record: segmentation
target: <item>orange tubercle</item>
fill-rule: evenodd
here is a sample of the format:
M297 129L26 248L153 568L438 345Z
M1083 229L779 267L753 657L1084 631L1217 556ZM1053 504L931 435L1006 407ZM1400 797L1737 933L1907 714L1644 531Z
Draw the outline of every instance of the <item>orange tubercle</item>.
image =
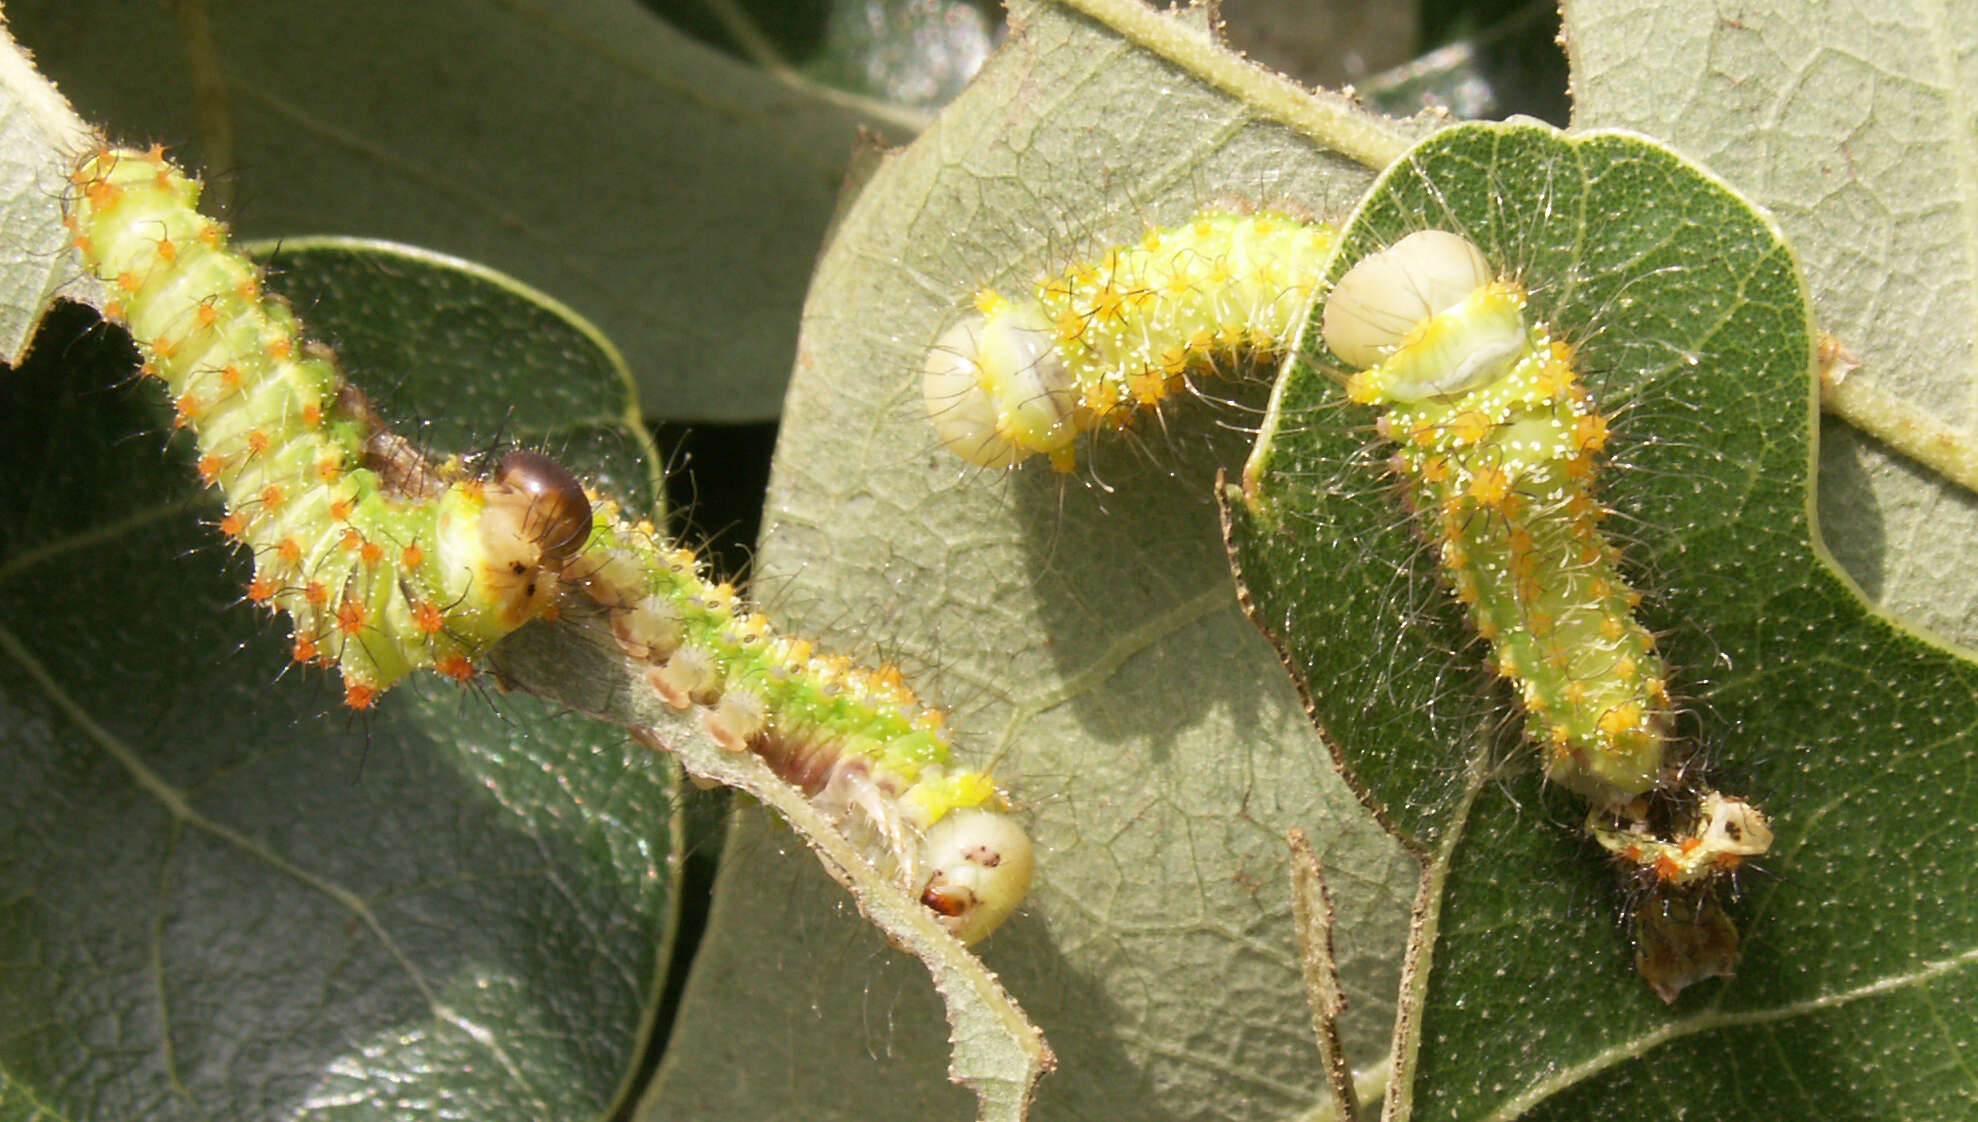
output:
M353 597L344 601L337 610L337 627L346 634L354 634L362 629L366 623L368 613L364 603Z

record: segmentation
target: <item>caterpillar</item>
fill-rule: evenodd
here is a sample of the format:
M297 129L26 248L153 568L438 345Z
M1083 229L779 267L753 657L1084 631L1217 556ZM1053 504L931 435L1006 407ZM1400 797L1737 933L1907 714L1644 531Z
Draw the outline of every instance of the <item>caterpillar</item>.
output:
M462 682L475 677L475 660L495 641L551 608L558 570L581 550L589 519L576 512L583 493L569 473L545 455L515 451L485 480L456 462L435 467L380 425L364 394L344 380L328 350L304 340L288 305L263 293L258 267L229 246L226 227L196 210L201 186L154 150L107 150L90 154L73 171L63 221L87 269L112 288L105 315L127 326L142 353L141 374L163 382L180 426L195 434L200 478L219 491L225 507L219 531L255 556L248 600L290 617L294 660L338 668L349 708L369 710L383 692L413 669L431 669Z
M338 668L347 707L363 711L409 672L428 669L463 682L474 679L489 648L522 625L585 603L601 610L620 650L643 665L646 685L675 710L697 710L708 736L731 751L754 751L861 845L879 872L922 903L963 942L979 941L1010 915L1027 891L1034 864L1031 844L987 775L954 768L941 713L918 702L896 669L866 670L775 632L765 618L744 609L733 586L709 581L695 555L584 486L557 459L538 451L511 449L486 473L455 457L436 465L386 426L326 349L306 341L289 306L263 292L258 267L229 246L225 226L197 211L200 184L153 150L97 150L75 166L63 221L86 268L111 287L105 315L127 326L141 353L141 375L163 382L178 425L196 439L198 473L222 498L221 533L255 557L247 600L290 617L294 660Z
M1321 316L1325 345L1348 367L1347 397L1382 409L1376 431L1396 448L1392 461L1449 586L1522 706L1527 738L1539 745L1547 778L1588 801L1587 831L1643 887L1636 909L1637 967L1658 995L1670 1002L1689 983L1730 973L1738 957L1738 936L1717 898L1716 886L1728 872L1771 846L1769 819L1749 802L1703 787L1674 731L1669 675L1652 635L1633 613L1641 600L1619 571L1620 549L1600 528L1607 514L1594 489L1609 424L1580 380L1572 347L1526 315L1527 293L1518 282L1496 276L1478 247L1456 233L1419 230L1354 264L1331 288Z
M1083 432L1121 428L1189 387L1189 374L1284 349L1305 318L1334 239L1332 228L1273 212L1244 213L1213 206L1178 227L1149 230L1137 244L1115 248L1039 281L1026 296L1012 299L990 288L976 295L973 310L946 327L927 353L922 373L924 403L941 442L961 459L983 467L1006 468L1043 453L1060 473L1076 467L1075 439Z
M875 867L936 914L941 924L964 943L975 943L1002 924L1026 894L1035 868L1032 845L987 775L953 768L944 714L919 702L896 667L869 669L817 650L810 641L777 634L767 618L744 608L733 585L708 582L694 553L671 544L650 524L627 522L610 501L599 502L590 549L564 574L569 583L605 610L612 635L625 656L644 664L643 681L672 710L695 710L708 736L728 751L752 751L865 849Z

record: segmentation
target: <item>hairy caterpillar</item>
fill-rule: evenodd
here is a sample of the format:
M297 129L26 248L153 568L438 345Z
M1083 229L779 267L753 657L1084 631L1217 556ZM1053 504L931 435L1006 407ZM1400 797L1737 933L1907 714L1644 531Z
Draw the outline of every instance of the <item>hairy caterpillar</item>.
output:
M562 467L541 454L512 453L488 480L476 478L457 463L433 469L409 446L382 429L362 393L344 381L328 352L305 341L287 305L262 293L258 267L229 246L224 226L196 211L200 185L153 151L100 150L77 166L63 219L88 269L113 287L106 314L128 326L143 356L142 373L164 382L180 424L197 436L199 473L224 499L220 531L255 554L249 600L290 615L295 661L337 666L344 680L346 705L363 711L408 671L427 668L466 682L487 646L551 607L558 569L580 551L589 518L574 511L582 490Z
M1321 327L1326 345L1351 368L1346 394L1357 403L1384 407L1377 431L1399 447L1393 460L1449 584L1522 704L1527 737L1540 745L1547 777L1589 801L1588 832L1647 886L1637 913L1638 967L1665 1001L1701 978L1728 975L1737 958L1737 934L1716 900L1714 884L1724 873L1771 846L1768 818L1749 803L1700 786L1674 736L1668 677L1654 638L1632 613L1639 600L1618 569L1619 550L1599 528L1606 511L1593 491L1608 424L1579 380L1571 346L1525 318L1526 292L1514 281L1496 278L1477 246L1445 230L1420 230L1357 263L1337 281L1326 300Z
M1242 214L1215 207L1174 228L1151 230L1135 245L1118 247L1042 280L1024 297L1013 299L989 289L977 295L973 312L947 327L925 356L922 395L943 445L970 463L999 469L1043 453L1061 473L1075 467L1077 434L1121 426L1187 388L1189 373L1284 348L1305 317L1333 240L1332 228L1269 212Z
M730 751L752 751L863 846L877 868L938 915L946 929L971 944L1002 923L1026 894L1033 872L1032 846L987 775L954 769L942 713L919 702L896 668L869 669L817 651L809 641L776 634L766 617L746 610L732 586L707 582L693 553L667 544L651 525L625 522L611 502L600 502L591 547L565 574L569 582L606 610L613 635L624 654L645 664L644 681L673 710L697 710L701 725L714 741Z
M1031 846L987 776L951 769L939 712L920 706L895 670L865 671L773 632L766 620L741 608L734 588L707 582L695 557L584 488L560 462L539 452L511 450L484 479L457 461L435 465L383 426L362 393L345 381L328 352L305 341L287 304L263 294L255 264L228 247L225 227L195 210L200 186L154 151L99 150L76 168L64 220L88 269L113 287L106 314L128 326L144 357L142 372L164 382L180 425L196 436L199 473L223 498L222 532L255 554L248 600L290 615L295 660L338 667L350 707L368 710L382 692L415 668L469 681L489 646L530 620L556 616L570 596L601 604L624 653L645 663L647 684L674 709L698 709L707 734L729 749L755 751L860 842L878 870L935 912L950 931L972 943L1003 922L1028 890Z

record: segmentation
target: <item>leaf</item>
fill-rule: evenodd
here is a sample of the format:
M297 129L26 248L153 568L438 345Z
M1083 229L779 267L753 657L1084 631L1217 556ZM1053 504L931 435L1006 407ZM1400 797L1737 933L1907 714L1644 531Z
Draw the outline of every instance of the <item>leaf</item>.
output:
M993 46L998 28L994 15L966 0L878 0L867 4L828 4L815 48L804 61L803 70L814 79L918 113L932 111L952 100L974 75Z
M165 439L166 407L134 379L129 342L72 306L59 311L28 365L0 384L7 474L21 497L0 520L0 1019L0 1097L67 1118L320 1117L600 1117L608 1112L639 1056L671 935L677 853L675 768L616 732L519 697L461 691L428 675L397 688L367 720L341 711L334 682L288 665L284 630L242 600L249 567L209 529L218 508L193 485L188 441ZM337 339L383 405L444 403L426 437L479 443L496 430L606 463L634 493L646 493L625 370L589 329L510 283L417 252L288 245L277 279L321 337Z
M1648 596L1641 610L1668 658L1725 790L1748 794L1773 814L1778 840L1760 872L1740 879L1746 952L1736 980L1695 987L1667 1008L1633 975L1610 865L1578 834L1579 806L1541 784L1529 750L1494 737L1460 616L1387 496L1378 451L1322 366L1300 364L1280 387L1233 536L1258 617L1279 632L1343 761L1424 857L1420 954L1405 1000L1418 1008L1390 1117L1440 1119L1696 1116L1746 1118L1962 1117L1940 1063L1969 1040L1978 948L1972 908L1942 880L1973 833L1974 808L1954 784L1972 759L1978 666L1877 616L1813 544L1808 512L1813 410L1810 325L1793 257L1759 211L1666 149L1631 135L1562 136L1542 127L1476 125L1440 132L1385 175L1357 213L1330 272L1425 224L1461 230L1533 286L1536 315L1572 339L1603 410L1619 413L1600 489L1630 529L1625 559Z
M69 237L59 224L59 212L46 203L66 189L65 166L50 153L78 151L87 145L88 127L12 43L4 23L0 23L0 198L7 200L0 226L6 233L0 240L0 363L19 366L36 327L59 287L71 279L63 251Z
M1921 4L1882 9L1771 3L1741 6L1733 19L1698 9L1628 0L1575 0L1565 6L1578 125L1640 129L1703 161L1776 216L1804 263L1819 324L1863 364L1857 376L1971 442L1978 426L1972 355L1978 352L1978 187L1969 146L1978 81L1970 62L1978 36L1978 10L1964 4ZM1822 435L1820 509L1822 534L1853 577L1887 610L1967 644L1978 643L1978 584L1943 581L1978 549L1978 499L1831 420Z
M773 418L787 374L804 287L862 125L888 129L812 88L781 82L689 41L628 0L585 0L549 6L467 0L325 6L305 0L270 0L247 5L134 6L110 0L10 0L8 22L90 119L110 123L113 134L165 140L188 167L204 167L242 235L260 237L320 233L371 236L430 247L482 262L567 299L630 354L647 408L671 419L746 420Z
M1294 940L1284 828L1303 825L1338 883L1352 884L1337 923L1349 1000L1348 1051L1363 1066L1381 1055L1411 866L1372 826L1339 781L1268 649L1235 609L1212 506L1214 471L1240 460L1248 412L1190 403L1159 424L1087 446L1088 473L1061 480L1037 463L1004 477L967 470L937 446L917 389L925 347L979 286L1022 283L1043 266L1187 215L1218 195L1342 206L1368 174L1271 119L1265 94L1221 95L1174 58L1209 44L1199 30L1158 18L1184 47L1161 46L1053 8L1021 8L1003 50L928 133L884 163L843 219L812 286L755 589L790 629L810 629L835 650L884 652L953 710L952 726L973 760L990 759L1040 842L1040 881L1027 908L983 946L984 957L1053 1043L1061 1068L1038 1085L1039 1118L1283 1118L1308 1110L1325 1096ZM968 1117L966 1096L941 1084L945 1031L920 971L865 930L784 830L758 813L741 815L727 849L714 911L671 1043L642 1118ZM1398 144L1394 128L1354 114L1351 122ZM1215 389L1260 404L1261 384ZM1239 70L1233 80L1278 88L1263 72ZM1310 112L1347 112L1329 100Z

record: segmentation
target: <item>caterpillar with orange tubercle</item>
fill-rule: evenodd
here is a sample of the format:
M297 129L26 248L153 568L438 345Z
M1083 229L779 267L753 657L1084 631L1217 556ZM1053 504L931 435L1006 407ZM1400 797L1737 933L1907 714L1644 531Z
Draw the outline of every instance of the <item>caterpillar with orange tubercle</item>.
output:
M856 841L881 874L931 909L950 932L971 943L1001 924L1027 892L1033 865L1030 843L988 776L953 767L940 712L919 704L895 670L866 671L775 632L764 618L743 608L733 587L708 581L694 556L584 487L560 462L538 451L511 450L484 476L456 458L435 464L388 430L326 350L306 341L288 305L263 293L258 266L229 246L225 226L197 211L200 186L160 152L104 149L84 157L73 172L63 220L87 269L110 287L105 314L127 326L142 355L141 373L164 383L178 425L196 437L198 473L222 498L221 532L255 556L248 600L289 617L295 661L337 667L348 707L364 711L405 674L425 669L470 682L493 644L532 620L554 617L577 597L601 606L623 653L643 664L648 687L674 709L698 710L705 733L727 749L755 752Z
M1572 347L1527 319L1525 289L1496 275L1475 245L1455 233L1419 230L1352 265L1326 298L1321 327L1326 346L1350 368L1347 397L1383 409L1376 430L1398 448L1392 460L1452 592L1491 649L1496 672L1511 684L1524 712L1526 735L1540 747L1547 778L1588 801L1587 832L1646 887L1636 914L1638 968L1665 1001L1701 978L1728 975L1738 959L1738 935L1716 899L1715 885L1742 861L1767 852L1772 836L1767 816L1748 802L1699 785L1675 736L1667 667L1634 610L1640 599L1618 570L1619 548L1599 528L1607 513L1593 489L1609 424L1579 379Z
M1189 387L1190 374L1284 350L1304 320L1334 240L1331 227L1272 212L1242 213L1215 206L1176 228L1149 230L1137 244L1117 247L1037 282L1030 293L1012 299L990 289L977 295L972 311L947 326L928 352L921 372L925 407L944 446L971 464L1002 469L1041 453L1062 473L1076 465L1075 441L1082 432L1122 428Z
M344 379L327 351L305 341L288 305L262 293L259 267L229 246L225 226L196 210L200 187L161 154L107 149L83 159L73 174L63 219L88 270L111 286L106 316L127 325L143 357L141 373L164 382L180 426L198 439L198 473L225 501L220 531L255 555L249 600L290 616L295 661L336 667L344 680L346 705L362 711L412 669L431 669L464 682L476 675L476 660L492 643L552 607L558 569L583 548L588 512L575 479L545 455L514 452L485 480L455 462L433 466L382 428L364 395Z
M920 702L895 668L869 669L817 650L810 641L778 634L765 616L747 610L732 585L708 582L692 552L672 545L650 524L628 523L609 501L599 503L591 546L565 574L569 583L604 609L619 649L646 666L642 676L653 693L674 710L697 710L702 728L723 749L752 752L862 846L874 866L936 914L943 926L966 944L979 940L1002 923L1027 893L1034 864L1031 844L987 775L955 768L943 713Z

